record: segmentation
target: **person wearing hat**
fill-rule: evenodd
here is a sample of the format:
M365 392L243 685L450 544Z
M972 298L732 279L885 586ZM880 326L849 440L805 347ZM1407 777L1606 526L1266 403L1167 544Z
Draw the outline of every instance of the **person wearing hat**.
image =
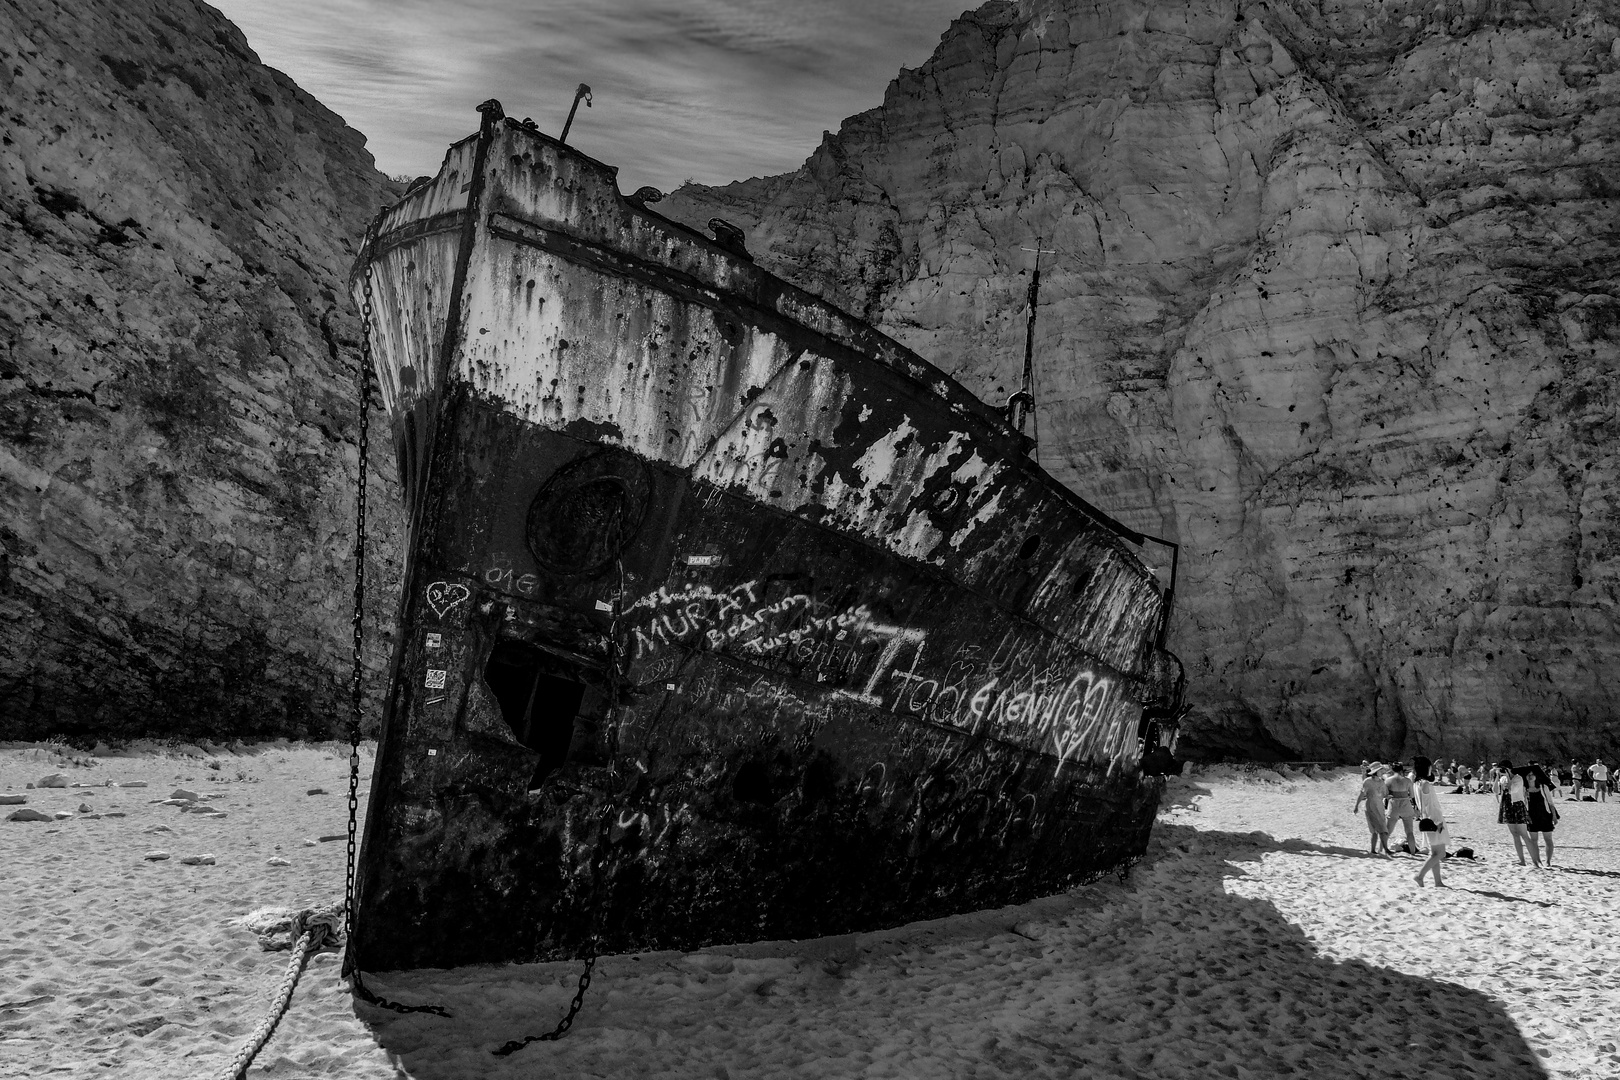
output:
M1601 759L1596 759L1590 769L1594 784L1594 794L1598 801L1607 802L1609 771Z
M1446 847L1449 839L1443 810L1435 784L1430 760L1418 755L1413 759L1414 795L1420 815L1419 826L1429 840L1429 855L1414 879L1421 889L1426 875L1432 872L1436 888L1444 887L1441 874L1441 865L1446 856Z
M1387 791L1383 774L1384 766L1379 762L1374 762L1364 768L1364 779L1352 813L1360 809L1365 800L1365 814L1367 826L1371 835L1370 853L1376 855L1381 851L1385 858L1392 858L1388 845L1388 825L1384 810Z
M1406 776L1406 765L1401 762L1395 762L1392 767L1395 773L1387 779L1387 804L1388 828L1391 833L1397 820L1403 823L1406 835L1406 851L1413 854L1418 853L1414 829L1416 817L1413 793L1413 781Z

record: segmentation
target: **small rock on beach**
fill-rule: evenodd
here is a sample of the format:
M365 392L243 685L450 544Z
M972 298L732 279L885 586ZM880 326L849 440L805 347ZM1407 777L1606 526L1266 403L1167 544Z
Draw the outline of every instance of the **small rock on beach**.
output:
M0 805L22 804L27 802L27 796L23 794L0 794Z
M44 777L36 782L35 786L39 788L66 788L69 783L68 778L64 774L54 773Z
M167 860L171 857L168 852L160 850L147 851L143 858L148 861L158 861Z
M183 865L216 865L216 857L210 853L205 854L197 855L183 857L180 861Z
M48 821L53 820L50 816L40 811L30 808L24 808L12 812L5 820L10 821Z

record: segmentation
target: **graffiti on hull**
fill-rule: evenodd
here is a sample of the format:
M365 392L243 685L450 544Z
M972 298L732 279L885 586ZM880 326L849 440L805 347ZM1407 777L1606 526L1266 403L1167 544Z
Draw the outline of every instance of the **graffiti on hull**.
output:
M625 613L634 659L648 661L672 646L719 652L781 670L824 688L825 695L1040 750L1057 758L1059 771L1068 761L1092 761L1115 768L1135 762L1138 707L1115 673L1073 650L1052 643L1037 632L1006 631L995 647L957 641L939 642L940 632L881 620L864 604L835 607L801 591L770 599L765 584L754 579L720 590L704 584L654 590L630 604Z

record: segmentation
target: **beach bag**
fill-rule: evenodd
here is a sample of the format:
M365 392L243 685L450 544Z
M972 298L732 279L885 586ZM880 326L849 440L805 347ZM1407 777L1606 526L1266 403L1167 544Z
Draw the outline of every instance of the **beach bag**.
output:
M1438 832L1438 825L1430 818L1426 817L1419 820L1419 829L1423 832Z

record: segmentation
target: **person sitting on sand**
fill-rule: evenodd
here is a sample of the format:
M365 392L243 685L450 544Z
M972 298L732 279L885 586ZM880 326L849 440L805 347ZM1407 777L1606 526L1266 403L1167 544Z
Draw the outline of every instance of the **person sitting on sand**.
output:
M1371 835L1370 852L1375 855L1381 853L1387 858L1392 858L1388 845L1388 826L1384 810L1387 788L1382 774L1383 764L1374 762L1364 770L1364 779L1352 813L1360 809L1365 800L1365 814L1367 826Z
M1514 771L1511 761L1505 760L1498 764L1499 774L1495 787L1499 802L1498 823L1507 825L1514 842L1520 865L1525 865L1525 848L1529 815L1523 778L1519 773ZM1532 843L1530 853L1538 870L1540 866L1539 848Z
M1404 826L1406 837L1406 852L1416 855L1417 849L1414 828L1416 817L1413 799L1413 781L1405 775L1406 769L1405 763L1397 762L1393 764L1394 774L1387 780L1387 830L1393 832L1395 821L1400 821Z
M1546 851L1545 866L1552 867L1554 853L1553 832L1558 816L1555 801L1557 790L1545 770L1536 762L1532 762L1523 773L1525 784L1528 819L1527 829L1531 850L1536 851L1539 838L1545 841Z
M1429 855L1414 879L1421 889L1425 875L1432 871L1435 887L1444 887L1441 875L1441 865L1446 855L1448 836L1443 809L1434 783L1429 759L1419 756L1412 761L1415 780L1414 791L1421 817L1420 827L1429 840Z
M1472 794L1474 791L1474 785L1473 781L1475 774L1472 766L1465 763L1462 767L1462 786L1465 794Z
M1598 801L1606 802L1609 788L1609 771L1607 766L1598 758L1592 765L1590 770L1594 783L1594 794Z

